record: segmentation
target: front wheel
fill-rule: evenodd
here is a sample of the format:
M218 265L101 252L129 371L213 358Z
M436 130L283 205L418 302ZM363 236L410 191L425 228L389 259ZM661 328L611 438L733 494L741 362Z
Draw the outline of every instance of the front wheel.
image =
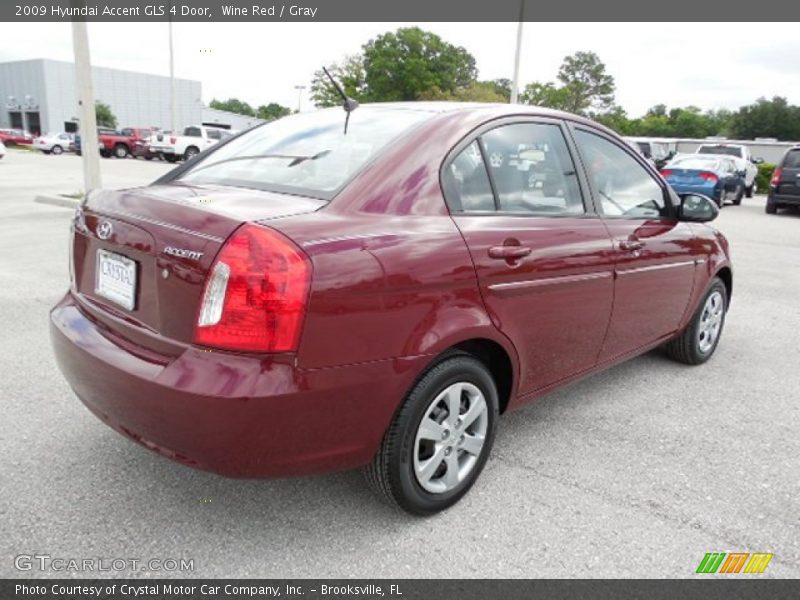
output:
M367 481L380 497L410 513L418 515L430 515L452 506L465 495L477 479L485 464L493 444L498 413L498 393L493 377L483 362L468 354L457 354L443 360L428 370L410 392L392 422L372 463L364 469Z
M122 159L126 158L129 153L128 149L124 144L119 144L115 147L114 154L117 158Z
M686 329L676 338L670 341L666 346L667 353L671 358L689 365L698 365L707 361L713 354L718 344L724 325L728 305L727 290L720 277L714 277L704 297Z
M745 191L743 187L737 187L736 195L735 196L733 200L733 204L737 206L741 205L742 199L745 193ZM747 196L750 197L752 196Z
M63 153L63 149L60 145L55 145L51 150L52 154L57 155L59 155Z

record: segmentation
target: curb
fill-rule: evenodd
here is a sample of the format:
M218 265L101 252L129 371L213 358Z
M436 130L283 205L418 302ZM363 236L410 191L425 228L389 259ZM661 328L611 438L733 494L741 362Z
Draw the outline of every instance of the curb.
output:
M34 202L44 204L73 209L77 208L82 200L80 199L76 199L58 195L38 195L34 197Z

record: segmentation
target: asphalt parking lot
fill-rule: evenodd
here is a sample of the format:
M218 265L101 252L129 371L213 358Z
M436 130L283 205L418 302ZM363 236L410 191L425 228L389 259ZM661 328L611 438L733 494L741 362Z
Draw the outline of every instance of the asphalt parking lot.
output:
M73 156L46 156L12 150L0 163L0 362L2 366L0 490L0 577L64 576L55 572L18 572L13 557L37 553L66 558L194 559L194 571L182 575L203 577L692 577L705 552L771 552L775 555L762 577L800 577L800 310L800 213L764 214L764 197L744 199L741 207L727 206L714 224L730 238L735 267L733 302L720 347L709 364L691 369L653 352L567 388L502 418L494 453L476 486L459 505L431 519L413 518L376 502L356 472L292 480L260 481L229 480L174 464L129 442L100 423L75 398L58 371L50 352L47 313L68 286L67 238L70 210L33 203L36 193L73 192L81 188L80 160ZM111 159L102 161L104 186L121 187L150 182L170 168L166 163ZM122 571L121 576L180 575Z

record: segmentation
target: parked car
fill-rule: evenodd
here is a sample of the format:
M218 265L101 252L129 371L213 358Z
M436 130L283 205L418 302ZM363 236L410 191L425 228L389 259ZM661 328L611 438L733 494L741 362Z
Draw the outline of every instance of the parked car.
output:
M487 462L500 415L555 389L661 345L676 360L695 365L709 360L719 341L731 295L732 274L727 241L720 232L703 224L719 214L715 203L703 195L677 195L652 167L611 130L579 116L529 106L401 103L359 106L346 119L340 107L297 114L256 127L182 165L145 188L91 192L73 218L70 289L51 311L51 338L58 365L80 400L107 425L147 448L186 465L236 477L275 477L363 467L370 483L382 497L415 514L430 514L454 504L468 491ZM531 176L552 164L545 186L530 186Z
M169 162L175 162L183 159L187 160L193 157L222 140L234 135L230 131L214 127L204 126L191 126L185 128L182 135L168 134L158 131L150 140L150 149L152 153L160 155Z
M759 157L752 157L749 148L745 145L739 144L717 143L707 143L699 146L696 153L701 154L726 155L734 159L737 166L737 170L744 171L745 187L745 193L746 197L751 198L754 194L756 190L756 179L758 172L757 165L763 163L763 158Z
M668 145L662 142L641 138L627 137L626 140L636 145L641 152L647 159L651 160L657 169L661 168L671 159L673 155L670 151Z
M29 145L33 143L33 137L29 132L16 129L0 129L0 142L2 142L8 146L21 145Z
M102 155L106 157L114 156L117 158L125 158L129 156L140 157L148 157L152 158L149 147L149 141L152 132L150 128L146 128L128 127L112 133L106 133L99 135Z
M70 134L64 133L49 133L43 136L35 138L33 145L35 149L40 150L46 154L50 154L59 155L68 150L74 142Z
M98 126L97 128L98 136L98 149L102 155L105 151L103 143L99 141L99 137L103 135L112 135L116 133L116 130L110 128ZM75 149L75 153L79 156L81 156L82 144L81 137L80 133L75 133L73 141Z
M775 214L779 208L800 207L800 145L791 148L785 153L772 175L765 211L769 214Z
M677 156L661 170L661 174L677 193L697 193L705 195L713 199L717 204L721 208L726 201L730 201L735 205L740 205L745 191L744 171L737 170L737 165L728 155L718 155L689 154Z
M0 159L1 159L5 156L6 152L6 147L2 141L0 141Z

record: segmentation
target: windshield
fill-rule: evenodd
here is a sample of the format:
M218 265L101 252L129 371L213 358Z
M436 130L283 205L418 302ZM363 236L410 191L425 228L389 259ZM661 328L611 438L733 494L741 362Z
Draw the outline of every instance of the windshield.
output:
M741 149L736 147L723 145L710 145L706 146L701 146L698 151L699 154L708 154L727 155L741 158Z
M382 149L392 140L433 114L428 111L414 109L371 106L357 109L351 113L346 135L344 129L346 113L339 107L312 112L292 115L253 129L210 154L178 179L184 183L228 185L281 192L295 193L328 199Z

